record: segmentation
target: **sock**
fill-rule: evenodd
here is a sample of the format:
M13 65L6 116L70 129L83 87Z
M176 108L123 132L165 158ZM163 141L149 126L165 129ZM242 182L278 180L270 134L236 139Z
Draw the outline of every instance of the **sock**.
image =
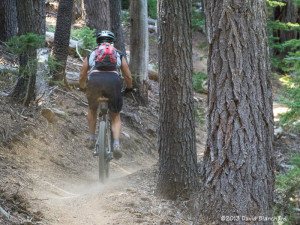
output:
M90 135L89 138L89 140L94 140L95 139L95 135Z
M119 145L119 140L114 140L114 144L112 145Z

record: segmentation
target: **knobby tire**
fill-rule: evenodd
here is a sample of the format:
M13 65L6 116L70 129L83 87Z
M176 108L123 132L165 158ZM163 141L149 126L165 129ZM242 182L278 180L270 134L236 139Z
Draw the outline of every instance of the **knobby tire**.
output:
M99 131L99 138L98 142L99 146L99 167L99 178L102 183L104 183L106 175L107 165L106 165L107 163L105 157L105 150L107 146L106 139L106 129L105 122L103 121L100 122Z

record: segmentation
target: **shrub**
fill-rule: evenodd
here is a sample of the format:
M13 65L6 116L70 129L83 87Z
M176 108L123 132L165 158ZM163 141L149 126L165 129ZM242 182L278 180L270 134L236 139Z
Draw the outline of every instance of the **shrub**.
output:
M76 39L82 41L82 45L79 50L81 54L82 52L83 54L83 50L86 49L90 49L88 50L94 49L97 44L96 41L95 37L96 35L95 29L91 30L89 27L85 26L83 28L79 29L71 30L71 36Z
M292 51L288 53L287 58L285 58L286 70L289 74L285 76L286 93L280 101L291 109L286 113L280 116L280 120L281 124L288 123L290 124L295 122L300 119L300 50L294 51L300 48L300 40L293 39L284 43L284 47L290 47Z
M294 209L300 207L299 203L300 181L300 154L294 154L291 158L289 162L292 169L288 170L286 173L277 175L276 179L275 190L277 196L276 199L274 209L274 216L279 217L279 216L287 219L284 224L292 225L297 224L297 217Z
M157 19L157 0L148 0L148 16L154 19Z
M30 49L38 48L38 47L42 46L43 43L45 39L45 36L32 33L29 33L25 35L16 36L12 37L6 44L7 44L7 50L18 56L26 52Z
M203 87L203 82L207 79L207 75L205 73L199 72L198 73L194 73L193 78L193 87L195 91L199 93L203 92L204 88Z

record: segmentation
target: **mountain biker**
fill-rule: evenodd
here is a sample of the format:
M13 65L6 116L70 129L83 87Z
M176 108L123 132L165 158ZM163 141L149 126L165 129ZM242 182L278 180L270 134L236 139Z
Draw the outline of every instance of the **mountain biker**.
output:
M132 91L132 77L126 59L121 52L116 49L117 55L117 67L110 71L104 71L95 65L96 52L94 51L85 58L80 72L79 85L82 90L86 88L87 92L88 105L89 105L87 118L88 122L89 130L88 148L93 149L95 145L95 134L97 118L98 98L104 96L109 98L109 114L111 122L111 127L113 134L114 142L113 146L114 158L118 159L122 157L122 155L119 140L121 129L121 122L120 113L123 102L121 94L121 84L117 69L120 68L127 87L124 92L128 92ZM110 31L104 30L99 33L96 40L99 47L104 43L109 43L113 45L116 39L114 34ZM92 68L89 78L88 77L88 72ZM88 78L87 87L86 86L86 81Z

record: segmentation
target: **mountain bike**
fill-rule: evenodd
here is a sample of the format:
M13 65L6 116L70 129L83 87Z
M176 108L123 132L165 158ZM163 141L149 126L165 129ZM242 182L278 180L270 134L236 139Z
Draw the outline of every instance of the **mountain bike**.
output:
M111 124L110 122L108 104L109 98L104 97L100 97L98 98L99 106L98 104L99 122L99 130L95 145L94 153L93 154L94 156L98 156L99 172L99 179L103 184L105 181L109 176L109 164L110 162L113 158L113 137L111 129ZM122 89L122 94L123 96L125 92L126 94L126 89ZM133 88L131 92L135 92L138 90Z

